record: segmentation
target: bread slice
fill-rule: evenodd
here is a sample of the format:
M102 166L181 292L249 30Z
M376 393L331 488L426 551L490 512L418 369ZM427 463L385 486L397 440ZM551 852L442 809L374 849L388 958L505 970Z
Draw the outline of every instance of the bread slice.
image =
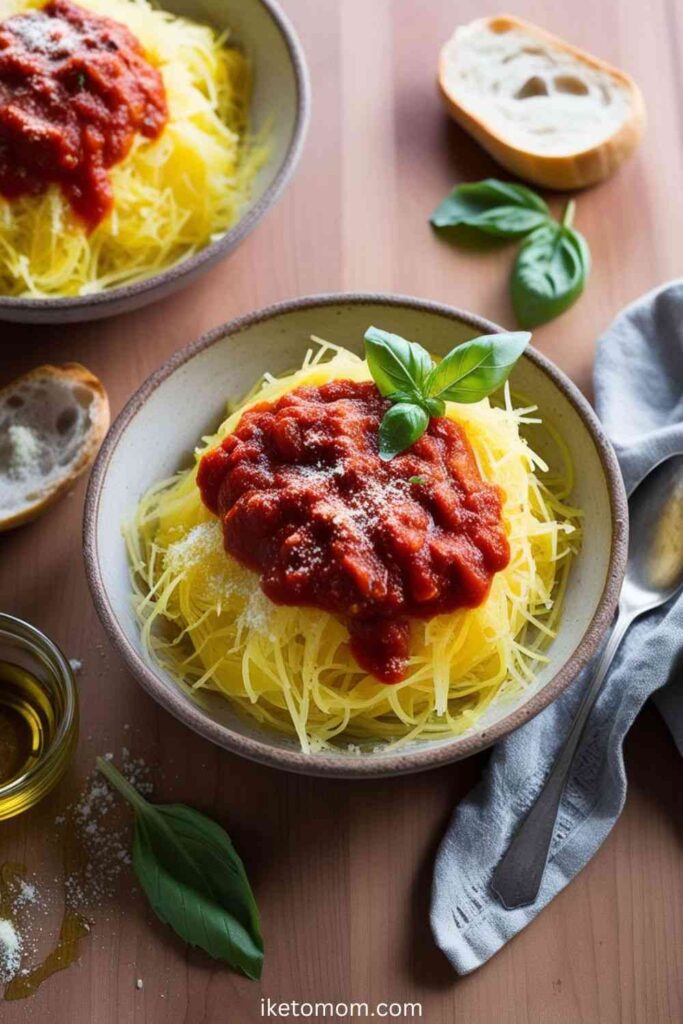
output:
M60 366L43 365L18 378L0 391L0 531L8 530L36 517L66 491L91 462L109 426L109 402L102 382L77 362Z
M524 180L553 189L570 190L594 184L614 172L638 145L644 126L645 113L641 92L630 76L533 25L515 17L502 15L479 19L457 29L441 51L438 72L439 89L450 113L500 164Z

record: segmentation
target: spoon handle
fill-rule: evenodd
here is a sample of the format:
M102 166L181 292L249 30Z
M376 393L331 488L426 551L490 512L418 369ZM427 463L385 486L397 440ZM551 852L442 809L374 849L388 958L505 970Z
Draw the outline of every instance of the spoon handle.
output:
M569 733L558 755L554 765L540 793L519 828L494 872L491 887L506 909L513 909L533 903L538 895L544 872L554 831L558 809L573 760L587 719L596 701L606 674L621 642L635 616L621 609L599 663L577 711Z

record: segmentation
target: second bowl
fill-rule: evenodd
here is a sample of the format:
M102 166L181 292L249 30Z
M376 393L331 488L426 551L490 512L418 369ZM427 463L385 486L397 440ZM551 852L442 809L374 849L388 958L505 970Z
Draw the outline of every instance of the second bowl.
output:
M160 7L173 13L222 31L229 29L229 39L245 51L253 70L253 90L250 107L250 130L254 136L267 138L267 155L252 184L249 199L236 222L224 233L192 255L146 278L86 295L42 298L0 296L0 320L31 323L64 323L94 320L130 311L161 299L184 287L234 250L278 199L294 171L302 150L308 122L310 99L309 79L302 48L288 19L274 0L161 0Z

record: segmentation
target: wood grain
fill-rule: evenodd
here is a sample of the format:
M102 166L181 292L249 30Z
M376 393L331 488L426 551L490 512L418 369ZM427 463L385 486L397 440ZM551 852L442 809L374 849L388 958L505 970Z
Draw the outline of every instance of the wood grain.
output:
M151 916L127 877L115 899L99 909L80 963L46 983L32 1001L1 1005L5 1024L72 1021L85 1024L257 1022L261 998L420 1001L428 1024L617 1024L667 1024L683 1020L683 810L680 757L655 711L645 710L627 742L629 794L623 817L595 859L537 920L483 968L467 978L457 979L431 940L427 914L433 856L453 806L479 777L485 757L414 778L352 784L289 777L243 762L209 746L157 708L139 689L105 641L86 588L81 558L80 524L83 483L47 517L0 540L0 607L37 623L84 665L79 680L83 722L78 757L58 790L33 812L0 826L0 859L22 860L48 878L59 874L61 853L51 822L80 789L97 753L127 746L154 768L157 797L190 802L224 822L247 862L263 913L267 952L263 981L249 984L185 948ZM43 361L81 360L106 382L115 411L159 362L212 325L276 300L322 291L353 289L402 292L460 305L509 326L513 323L505 287L511 252L467 255L433 237L426 216L453 183L497 173L494 164L442 114L433 83L437 49L457 23L488 12L471 0L287 0L285 6L301 35L311 68L314 98L312 127L301 167L284 198L234 256L189 291L151 309L99 324L62 328L0 327L2 380ZM622 306L682 270L683 82L680 43L683 11L678 0L575 0L570 4L520 0L514 11L629 70L644 88L650 124L643 148L614 179L580 196L576 222L590 240L595 265L587 292L573 310L536 333L537 344L589 392L595 340Z

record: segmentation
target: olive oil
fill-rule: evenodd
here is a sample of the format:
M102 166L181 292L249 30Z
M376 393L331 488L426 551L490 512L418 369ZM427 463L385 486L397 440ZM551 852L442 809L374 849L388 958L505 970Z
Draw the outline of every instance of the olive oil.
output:
M23 667L7 661L0 661L0 786L4 786L23 775L38 763L52 742L60 716L61 709L55 706L56 697L37 677Z
M80 951L80 940L90 933L90 926L85 917L69 908L65 908L56 944L41 963L36 964L16 974L7 984L4 991L4 1001L21 999L34 995L44 980L58 971L65 969L78 959ZM18 887L26 876L26 868L21 864L8 862L0 865L0 917L10 919L22 932L21 923L17 918L14 898Z
M35 805L54 787L63 774L75 748L78 732L78 713L77 692L69 663L50 640L29 624L0 613L0 820L16 815Z
M47 956L43 962L28 970L26 974L18 974L10 981L5 990L4 997L6 1001L21 999L34 995L42 983L53 974L68 967L78 959L80 940L89 934L90 926L86 919L75 911L65 909L57 943L55 947Z

